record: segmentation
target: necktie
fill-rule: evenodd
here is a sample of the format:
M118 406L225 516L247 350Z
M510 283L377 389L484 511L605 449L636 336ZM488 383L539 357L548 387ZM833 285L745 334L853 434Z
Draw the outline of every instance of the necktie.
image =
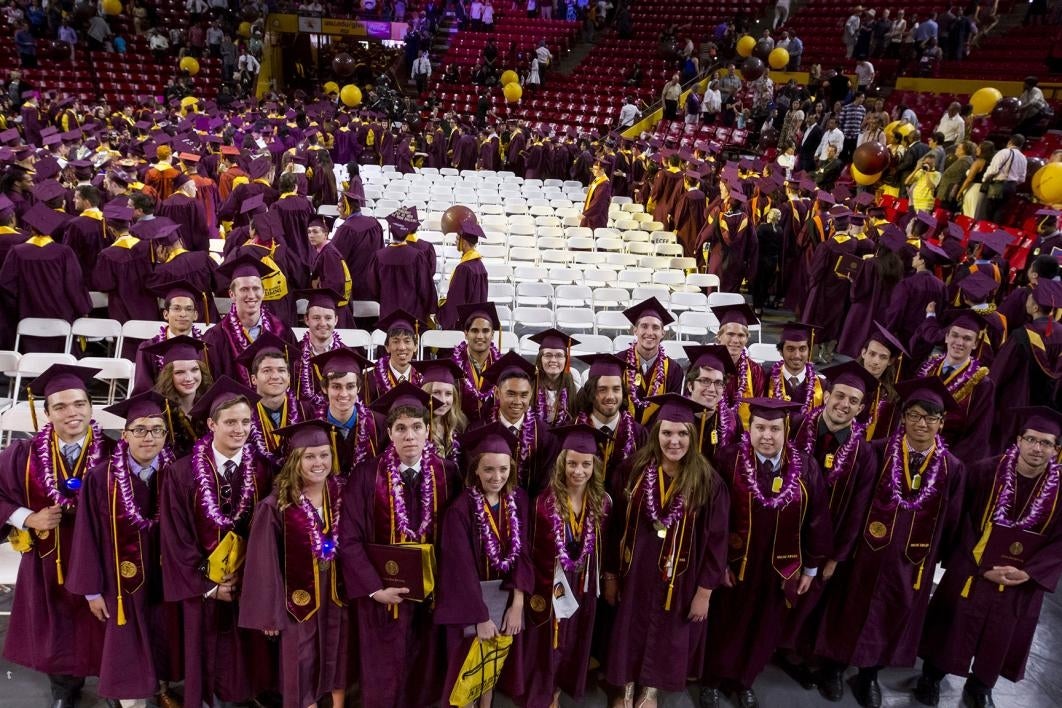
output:
M237 467L236 463L232 460L227 460L224 465L224 473L227 481L231 482L234 475Z
M799 379L795 376L791 376L788 379L788 383L793 390L799 386Z
M69 443L62 446L61 452L67 464L67 466L72 468L76 463L81 451L81 445L78 443Z
M139 478L145 483L149 482L156 471L154 467L147 467L141 469L139 473Z
M945 378L949 377L955 369L955 367L950 365L945 365L942 369L942 376Z
M770 459L764 459L758 463L758 473L761 479L768 479L772 477L774 472L774 467Z
M406 376L402 375L401 374L398 378L398 383L402 383L406 381Z
M406 486L412 486L416 479L416 470L408 467L401 470L400 474L403 481Z
M600 431L606 435L606 436L611 437L613 432L611 428L608 425L600 427Z
M509 432L514 436L518 436L519 434L519 429L516 425L513 425L509 426Z
M925 458L925 454L917 451L909 451L908 455L909 467L912 473L918 473Z

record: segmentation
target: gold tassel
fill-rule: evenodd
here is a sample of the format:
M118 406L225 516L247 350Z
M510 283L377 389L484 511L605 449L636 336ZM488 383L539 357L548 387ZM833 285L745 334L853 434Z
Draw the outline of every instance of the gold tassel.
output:
M57 527L55 531L57 535L56 544L57 555L56 559L57 581L58 585L64 585L64 574L63 574L61 558L58 552L59 548L58 535L59 530Z
M559 622L555 616L553 622L553 648L557 649L559 645Z
M32 424L35 432L39 432L39 426L36 412L34 396L33 395L30 386L27 386L27 398L29 405Z
M673 593L674 582L673 578L668 586L668 590L665 603L665 612L670 610L671 601Z
M919 565L917 577L915 583L913 587L916 590L920 590L923 575L924 567L924 561Z
M961 597L965 599L969 597L969 594L972 586L973 576L969 576L967 579L961 592Z
M124 601L119 588L119 593L117 597L117 612L116 614L118 626L124 626L126 623L126 618L124 610Z

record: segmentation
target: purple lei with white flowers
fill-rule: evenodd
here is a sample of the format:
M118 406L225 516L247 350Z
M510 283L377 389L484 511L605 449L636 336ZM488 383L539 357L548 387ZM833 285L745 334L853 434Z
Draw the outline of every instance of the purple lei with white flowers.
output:
M34 437L31 444L33 467L47 497L55 504L70 512L77 508L78 496L76 492L80 487L80 476L71 477L71 480L77 480L77 485L70 490L75 493L68 496L59 490L57 476L53 463L53 425L49 422ZM89 427L91 433L85 460L82 470L87 470L101 463L103 459L102 448L104 437L96 421L91 421Z
M1015 505L1017 474L1018 445L1011 446L1001 461L999 467L999 474L1001 478L1001 487L993 511L992 520L994 524L1029 531L1039 528L1052 512L1048 505L1054 502L1058 495L1062 465L1057 462L1049 462L1040 491L1028 506L1024 515L1019 519L1011 520Z
M240 322L234 302L228 313L222 317L216 326L221 327L226 334L232 348L233 356L237 357L252 344L247 331ZM260 314L262 331L270 333L280 337L285 327L277 317L267 310L261 309ZM250 385L249 375L243 367L238 367L239 377L245 385Z
M403 492L403 483L400 473L400 460L392 444L385 454L385 461L388 477L388 485L392 499L395 529L401 542L409 541L418 542L426 536L434 521L435 487L430 461L431 453L426 445L421 458L421 473L424 477L419 486L421 518L420 524L414 530L411 525Z
M832 485L845 473L848 461L858 447L859 440L864 437L866 425L853 420L851 424L851 430L848 440L838 448L834 455L834 464L826 473L825 477L827 484ZM809 413L794 443L797 448L809 456L813 456L817 436L818 424L825 407L820 406Z
M643 491L645 495L645 509L651 521L665 528L669 528L673 524L682 516L685 510L685 502L683 496L678 492L670 501L667 515L662 518L659 506L657 485L659 473L659 469L656 464L652 464L645 470L643 485Z
M971 358L965 367L948 381L944 382L947 389L954 397L976 375L980 368L980 362L975 358ZM918 377L935 376L939 375L946 355L938 355L928 359L919 370Z
M303 337L301 344L299 379L299 389L302 398L309 401L314 405L318 405L325 400L325 396L314 383L313 368L312 360L314 356L309 331ZM331 351L344 345L337 331L333 331L331 345L327 351Z
M301 496L298 505L306 518L310 537L310 545L314 558L320 561L331 561L335 559L338 547L338 529L341 504L341 494L330 495L330 523L327 535L323 534L318 522L318 516L312 504L305 495Z
M531 411L533 416L548 425L560 426L567 425L570 419L570 413L568 409L568 387L564 385L562 376L562 385L557 394L557 415L552 424L549 420L550 407L548 401L548 392L545 386L537 386L536 399Z
M550 514L551 524L554 541L557 551L558 561L565 572L573 572L582 570L585 566L590 553L594 550L596 544L597 522L596 515L588 509L583 522L582 544L579 556L574 559L570 557L566 540L565 522L560 515L556 498L550 499ZM575 530L571 529L574 538Z
M212 444L214 437L211 432L195 442L192 451L192 466L197 488L200 492L198 503L200 514L220 530L229 530L250 513L254 504L255 492L255 475L253 463L254 453L250 445L244 445L239 472L241 480L240 487L240 497L234 508L233 516L227 517L221 512L218 500L216 486L218 472L212 471Z
M514 490L502 495L500 501L503 508L505 531L499 526L497 535L494 530L491 519L486 518L489 513L488 504L482 492L477 487L469 487L468 492L474 508L474 514L483 549L491 569L499 574L504 574L512 569L522 547L517 506ZM508 535L508 550L503 558L501 533Z
M903 493L904 483L903 478L905 461L903 457L903 441L905 437L905 429L902 424L888 441L885 456L889 464L890 494L890 509L898 507L906 511L918 512L939 492L945 447L944 441L939 434L935 437L933 449L931 449L932 459L922 478L922 484L913 498L906 498Z
M766 496L759 485L754 461L756 457L752 448L750 434L746 431L742 436L740 444L738 465L739 473L743 478L752 496L761 507L769 509L779 509L798 499L800 478L803 470L802 459L793 443L786 443L785 458L785 470L780 491L772 496Z
M137 531L143 531L157 525L159 511L151 518L145 518L136 503L127 462L128 456L128 443L124 440L120 440L117 444L111 459L111 472L115 483L116 501L122 511L117 517L126 519ZM156 473L174 461L173 453L167 444L160 452L157 459Z
M381 396L390 391L395 385L392 381L390 373L390 355L385 355L378 360L374 367L374 375L377 386L378 395ZM423 376L418 372L414 368L410 367L410 372L407 379L410 383L418 387L422 385L423 381Z
M801 404L801 412L810 411L814 406L814 398L816 377L812 363L805 364L805 377L806 389L805 399ZM786 397L783 378L781 374L784 362L780 361L773 365L770 377L771 393L771 397L781 400L790 400Z
M633 416L621 410L619 424L616 431L613 431L613 440L617 439L619 435L618 427L623 426L624 438L623 448L621 452L621 459L626 459L634 453L635 449L635 443L634 420ZM585 412L581 412L576 419L576 424L586 424L596 428L597 426L592 422L589 414Z
M453 349L452 358L463 371L464 389L467 394L475 396L479 403L483 403L493 395L493 389L488 387L486 391L480 391L474 383L476 378L468 351L467 342L461 342ZM489 350L491 362L497 361L501 357L501 353L495 344L491 343Z
M650 405L646 398L665 393L665 367L666 357L662 348L658 352L657 357L651 367L652 381L646 387L647 397L643 398L640 394L637 380L641 372L641 368L635 344L631 344L626 353L625 359L628 365L632 368L632 372L628 372L629 378L628 386L630 399L638 410Z

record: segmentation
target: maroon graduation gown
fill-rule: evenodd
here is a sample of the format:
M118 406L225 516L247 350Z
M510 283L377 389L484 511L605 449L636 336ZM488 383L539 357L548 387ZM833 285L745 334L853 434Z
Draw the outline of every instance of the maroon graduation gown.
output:
M434 274L437 268L437 255L433 245L428 242L419 240L415 233L411 233L405 238L405 243L418 251L430 268L430 272Z
M991 442L993 422L995 418L994 408L996 396L996 387L986 367L981 367L972 380L977 382L971 387L967 385L952 391L958 405L957 409L947 413L941 435L947 443L949 451L968 465L976 462L988 456ZM963 372L955 371L946 379L940 372L940 367L936 366L929 374L938 376L946 384L955 379Z
M4 647L3 656L8 661L44 673L84 677L98 675L103 646L104 627L91 613L83 596L73 593L59 582L58 561L68 571L75 549L73 544L76 513L64 513L59 527L47 533L32 531L36 546L21 557ZM6 536L8 529L6 522L17 509L25 507L38 511L48 505L29 502L26 481L27 462L32 452L32 439L14 441L0 455L0 530ZM42 556L40 542L58 533L58 551L53 547ZM82 475L88 455L84 454L72 475ZM54 464L65 465L60 455ZM103 454L109 454L109 444L105 444Z
M209 240L211 235L207 223L203 205L196 199L180 193L175 193L162 201L157 210L157 216L169 218L180 226L180 235L188 250L209 252Z
M309 199L299 195L287 195L281 197L270 207L270 211L275 212L280 218L283 228L283 238L280 239L287 247L302 263L311 263L313 258L307 235L307 227L310 220L316 213Z
M203 339L207 345L208 360L211 372L215 379L223 375L227 375L250 386L249 374L236 360L246 347L241 345L235 338L231 337L224 323L220 323L203 334ZM298 343L291 329L263 307L263 330L268 331L294 345ZM234 303L229 312L236 312Z
M552 432L548 424L533 416L530 411L525 416L519 431L515 435L519 446L514 456L518 474L518 484L533 498L537 497L550 483L555 461L560 451L559 442ZM481 427L495 421L507 427L510 425L495 412L482 421L469 424L469 430ZM525 454L520 442L527 426L535 426L531 436L530 450ZM469 460L466 453L460 467L464 469Z
M885 316L885 320L881 323L905 345L910 342L918 326L925 318L925 308L930 302L935 303L937 313L943 312L945 297L945 285L930 271L919 271L905 278L893 289Z
M667 357L662 348L660 348L656 359L644 375L640 368L635 372L629 369L625 372L624 385L630 387L632 378L638 394L643 400L650 396L661 395L665 393L681 393L684 374L681 366L673 359ZM629 404L636 421L647 424L649 405L639 405L632 399ZM663 390L649 390L655 379L655 372L660 365L665 368L663 379ZM617 355L629 362L631 351L636 346L633 342L627 350ZM636 367L640 367L640 361L635 351L634 358Z
M368 557L365 544L391 542L391 526L387 495L382 491L386 486L386 465L382 456L365 461L355 469L343 493L343 513L340 518L339 565L348 598L353 602L351 610L356 631L362 704L366 708L402 708L431 704L440 699L444 656L442 634L433 625L433 602L401 602L395 611L370 598L369 594L385 587ZM434 475L438 511L445 508L457 490L457 467L445 461L441 470ZM418 495L403 483L401 489L412 527L418 527L425 511L419 508ZM440 538L440 521L436 515L423 542L436 543ZM422 469L417 483L425 484L427 470Z
M237 628L240 601L227 602L203 596L215 586L201 568L213 548L204 547L198 526L210 524L201 518L201 494L190 455L179 459L162 472L163 480L160 527L164 596L167 601L181 603L184 620L184 708L200 708L203 702L211 703L214 696L227 701L246 701L274 685L275 651L260 633ZM263 499L271 490L274 471L272 465L255 457L255 500ZM234 530L246 539L251 519L249 511ZM254 592L241 582L237 591ZM253 454L250 445L245 445L243 455ZM212 451L207 450L208 463L213 467Z
M942 554L950 548L959 529L963 499L965 469L962 462L949 452L944 452L939 505L925 558L922 563L914 563L908 557L907 542L912 530L913 512L897 508L886 544L875 550L868 542L869 524L864 524L850 562L841 566L830 582L838 587L829 595L815 645L815 655L841 663L860 667L913 665L932 587L933 571ZM880 460L884 456L887 441L879 441L872 444ZM878 478L891 473L889 460L883 460ZM900 471L905 496L911 495Z
M466 133L460 136L456 141L454 145L451 165L458 170L475 170L478 153L477 139L474 135Z
M144 320L156 320L160 316L158 296L147 289L146 284L152 275L149 244L127 234L100 252L91 275L91 288L108 294L108 316L123 323L131 319Z
M836 349L837 352L856 359L872 331L875 321L882 322L885 318L885 312L895 286L883 282L876 258L866 259L851 285L849 295L850 305L845 317Z
M736 579L735 586L719 588L712 596L707 633L715 647L727 647L725 651L706 651L704 672L709 681L729 680L749 689L783 641L786 624L809 598L805 595L792 602L782 585L787 583L793 596L803 568L820 568L831 550L832 532L827 493L821 472L812 458L798 451L802 467L800 495L786 506L799 505L798 509L774 510L758 504L749 492L739 492L739 447L733 446L719 453L721 474L730 491L730 568ZM792 529L781 520L783 515L794 515L799 526L800 565L787 581L773 565L779 537ZM747 513L748 547L742 560L741 546L735 543L737 524ZM757 471L756 484L769 495L773 475L760 469L752 452ZM781 465L790 465L793 461L783 458Z
M747 277L750 283L754 280L758 258L758 242L755 233L751 228L749 217L743 209L728 214L717 208L707 219L698 237L698 254L706 243L711 247L707 259L708 272L720 276L720 291L725 292L738 292L742 283Z
M331 243L340 253L346 262L351 278L352 287L351 300L372 300L373 296L369 288L368 270L374 255L378 250L384 247L382 226L375 218L359 214L353 214L346 219L333 236Z
M300 623L288 610L285 577L285 533L290 532L284 521L285 512L278 509L275 492L258 504L251 527L246 563L243 572L244 583L255 591L245 594L240 604L239 626L251 630L279 630L279 687L285 708L305 708L333 690L347 688L347 655L349 644L349 614L346 605L337 605L332 596L332 575L338 571L334 563L325 568L318 562L319 607L311 617ZM340 494L340 486L335 483L329 493Z
M202 295L203 304L199 308L200 316L208 323L218 323L219 315L214 299L214 294L217 290L217 265L207 252L182 251L165 262L156 264L154 272L147 286L151 287L182 280L192 284Z
M434 623L445 626L446 644L446 678L442 695L448 698L458 678L461 667L473 642L474 635L465 638L464 629L490 619L487 606L483 602L479 585L481 581L502 580L502 588L509 590L511 604L513 589L524 592L526 609L534 587L534 574L527 541L528 497L522 489L516 488L514 496L516 505L521 549L511 569L503 574L496 573L490 566L476 523L473 501L467 490L460 492L443 516L438 558L439 572ZM499 679L499 688L510 695L523 693L525 677L520 669L526 662L522 660L522 645L518 636L511 648ZM500 507L490 511L499 530L509 528L507 515ZM502 544L501 554L508 554L511 542L507 540Z
M725 577L728 529L729 492L724 484L717 484L710 499L692 516L686 511L685 524L673 523L664 538L659 538L646 509L643 495L637 494L633 505L626 495L614 498L614 506L609 518L608 547L605 553L605 571L618 574L620 599L617 604L605 668L605 678L610 684L621 687L630 682L670 692L685 690L687 680L701 672L699 647L703 640L705 623L692 623L687 617L697 588L716 589ZM688 550L680 556L672 589L662 573L661 562L679 534L679 526L683 526L681 545ZM624 480L632 475L636 486L643 472L631 470L629 464L619 471Z
M105 623L99 689L100 696L117 699L140 699L155 696L159 680L179 681L182 677L180 662L182 651L180 637L181 618L179 605L162 601L162 574L158 520L160 475L158 471L145 483L125 464L136 507L145 519L156 519L150 527L139 532L122 530L119 539L132 538L142 563L142 574L135 590L131 591L123 582L122 602L125 624L118 625L117 601L119 576L115 552L116 544L114 529L125 520L115 519L113 502L115 493L112 463L108 461L89 470L86 475L74 532L72 560L66 582L67 591L79 596L102 594L110 617Z
M594 229L608 227L608 214L611 203L612 193L612 184L608 179L591 182L584 205L580 226Z
M997 409L1001 413L1014 408L1037 405L1052 406L1056 404L1062 370L1059 365L1062 354L1062 327L1046 318L1041 318L1013 332L998 353L991 367L991 378L996 383Z
M1045 593L1054 592L1062 574L1062 528L1057 511L1032 531L1046 537L1044 545L1029 557L1022 569L1030 575L1030 579L1021 585L1004 588L985 579L973 555L974 548L982 538L985 520L991 521L996 501L997 471L1001 455L970 466L965 509L960 537L948 559L944 576L931 601L918 655L942 671L960 676L970 673L986 686L992 687L1000 675L1014 682L1022 680ZM1026 508L1032 495L1039 492L1039 479L1030 479L1016 474L1015 505L1009 517L1012 521ZM1049 502L1046 507L1049 511L1054 505Z
M255 241L249 241L236 249L226 259L226 263L245 255L250 255L267 264L265 258L271 258L277 269L285 277L287 285L287 294L277 299L263 301L263 306L276 315L281 321L290 326L298 322L297 308L294 293L306 285L307 267L300 257L283 243L276 241L265 244ZM218 290L228 290L230 281L219 273L218 278Z
M256 180L235 186L226 199L219 212L219 219L232 222L237 226L245 226L250 222L249 216L240 212L241 205L246 199L261 194L267 207L271 205L278 200L278 193L272 186L261 180Z
M348 286L352 289L353 283L343 258L339 251L330 243L326 243L323 247L311 256L315 259L310 270L310 286L314 288L330 289L342 295L346 294ZM352 312L348 304L338 307L336 327L341 328L355 328L355 324ZM346 303L345 298L340 301Z
M817 342L829 342L838 340L848 313L848 299L851 287L851 281L837 274L836 267L839 259L845 256L854 256L858 242L846 234L834 234L831 238L816 247L809 270L808 282L810 286L803 312L803 322L822 328L816 335Z
M461 325L458 315L458 307L469 303L485 302L487 298L489 281L487 271L480 257L462 261L455 267L449 284L445 302L440 306L436 317L441 328L454 330L460 329Z
M697 257L697 237L704 225L706 214L707 205L705 193L699 189L688 189L676 203L674 217L674 227L679 242L683 247L683 253L685 257Z
M429 270L429 265L419 250L404 242L391 244L377 251L368 269L367 276L371 298L380 302L380 316L384 317L397 309L403 309L424 322L437 308L437 296L433 279L434 273Z
M105 223L101 217L99 219L81 215L67 221L63 228L61 243L70 247L75 253L84 273L92 273L95 266L98 255L108 243L109 239L106 233Z
M664 224L667 229L672 226L671 217L675 210L675 202L682 196L681 192L683 183L682 176L678 171L668 168L659 171L654 180L650 200L654 202L654 207L652 211L653 219Z

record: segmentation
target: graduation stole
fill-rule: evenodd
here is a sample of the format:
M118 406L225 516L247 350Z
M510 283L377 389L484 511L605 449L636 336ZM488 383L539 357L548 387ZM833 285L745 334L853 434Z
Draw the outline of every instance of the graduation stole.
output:
M140 241L138 238L130 234L126 233L118 237L111 245L118 248L129 250L135 247Z
M743 398L750 398L755 396L751 361L747 349L744 349L739 357L737 364L737 373L734 379L734 392L731 404L741 422L743 429L749 429L751 416L749 403L734 403Z
M584 202L584 212L589 209L594 194L598 186L608 181L607 176L601 175L594 179L590 184Z
M419 508L421 521L427 515L430 520L422 537L408 537L401 531L395 494L404 494L406 487L403 483L392 484L389 466L389 458L393 452L392 446L376 460L374 506L374 542L391 544L412 543L434 544L440 527L440 513L448 504L450 497L443 459L426 450L422 457L419 483L420 491L418 495L422 500L430 497L431 508ZM415 528L421 524L412 524L408 516L409 503L405 501L407 497L403 495L401 507L405 509L403 523Z
M1047 377L1053 380L1057 380L1062 374L1062 372L1054 370L1050 363L1047 350L1041 334L1034 328L1032 324L1026 324L1024 328L1029 340L1032 357L1036 364ZM1048 319L1048 331L1050 331L1052 321Z
M889 421L882 421L882 415L890 403L888 399L888 394L883 384L878 384L873 401L867 409L868 413L868 418L865 428L865 439L869 441L873 440L879 424Z
M472 248L462 254L458 265L466 263L475 260L481 259L481 255L473 248ZM452 283L453 278L456 273L456 268L451 272L451 276L448 282ZM446 297L445 296L440 300L445 301Z
M852 471L857 461L860 441L864 435L864 425L854 420L851 425L848 439L833 452L825 454L823 464L824 480L830 492L829 506L834 518L838 518L848 503ZM805 417L794 439L794 445L810 457L816 457L815 452L818 445L818 430L824 408L818 407Z
M771 566L784 581L792 579L802 568L801 532L808 505L807 493L794 446L787 442L771 489L773 497L766 497L760 489L756 474L756 456L745 432L731 471L732 487L728 563L737 564L735 575L739 582L745 580L752 529L753 504L776 511L775 529L771 555ZM782 466L796 479L783 487ZM763 500L768 500L771 506L765 505ZM796 464L797 470L789 469Z
M39 235L34 235L24 242L39 247L44 247L54 242L53 238L49 236Z
M756 195L751 200L750 212L753 226L758 226L762 219L772 206L772 201L769 196L763 195Z
M219 502L220 476L213 458L212 433L197 440L192 452L193 473L196 479L196 489L194 495L194 525L198 542L204 553L204 559L210 555L229 530L246 539L254 508L258 502L269 490L266 484L260 482L256 469L256 454L253 443L249 442L243 446L241 461L232 484L231 515L226 515L221 511Z
M0 226L0 234L14 234L21 233L16 229L9 226Z
M644 377L636 350L636 345L632 343L626 353L625 359L631 368L623 373L627 381L629 396L629 410L632 415L636 415L639 408L643 409L638 421L644 425L657 409L658 405L648 403L646 399L653 396L664 394L669 367L669 360L662 347ZM643 387L646 392L642 394Z
M736 413L721 400L713 413L702 413L698 415L699 439L699 448L706 457L710 458L720 446L725 446L730 444L734 436L737 420ZM712 421L710 427L707 431L709 417Z
M287 506L282 512L283 528L283 568L286 610L299 623L305 622L318 612L321 606L320 572L331 568L329 587L329 599L336 606L343 607L340 572L332 565L338 544L338 524L341 511L341 487L336 477L332 476L325 481L322 514L321 518L307 499L302 497L299 503Z
M815 373L812 363L807 363L805 369L805 384L807 391L800 412L804 414L822 405L824 396L821 381ZM784 363L780 361L773 366L768 387L768 397L790 402L791 398L786 390L783 375Z
M226 336L234 358L238 357L251 343L249 332L240 322L236 312L236 306L234 302L227 314L221 318L217 326L221 327ZM262 330L280 337L284 330L284 325L273 313L263 309L260 313ZM251 386L249 374L244 367L237 367L238 380L246 386Z
M634 418L629 412L621 410L619 414L620 418L615 430L607 442L597 445L606 473L609 469L609 464L613 454L616 450L617 443L620 443L620 456L616 459L622 462L630 457L635 452L635 443ZM577 424L595 425L587 412L580 412L576 419Z
M728 246L732 245L733 239L728 215L720 211L719 224L720 232L724 243ZM737 230L739 232L744 230L748 227L749 219L748 214L742 213Z
M259 257L260 261L271 270L270 274L261 278L264 293L263 300L267 302L274 302L288 296L288 283L285 274L280 270L273 257L279 245L276 241L272 241L270 245L266 245L251 238L243 245L260 249L267 252Z
M391 355L383 355L376 363L373 368L373 372L374 378L379 394L378 398L391 391L398 383L392 371L390 364ZM409 372L404 376L409 383L419 387L423 382L423 376L410 365Z
M942 375L942 371L945 355L939 355L929 359L919 371L919 377L936 376L942 380L949 392L958 403L964 402L971 394L973 390L989 373L989 368L980 366L978 359L970 358L964 365L952 371L946 379Z
M260 401L255 406L262 439L269 453L276 454L280 448L280 437L273 432L278 428L301 422L298 405L294 394L290 387L285 394L280 413L280 425L274 425L273 421Z

